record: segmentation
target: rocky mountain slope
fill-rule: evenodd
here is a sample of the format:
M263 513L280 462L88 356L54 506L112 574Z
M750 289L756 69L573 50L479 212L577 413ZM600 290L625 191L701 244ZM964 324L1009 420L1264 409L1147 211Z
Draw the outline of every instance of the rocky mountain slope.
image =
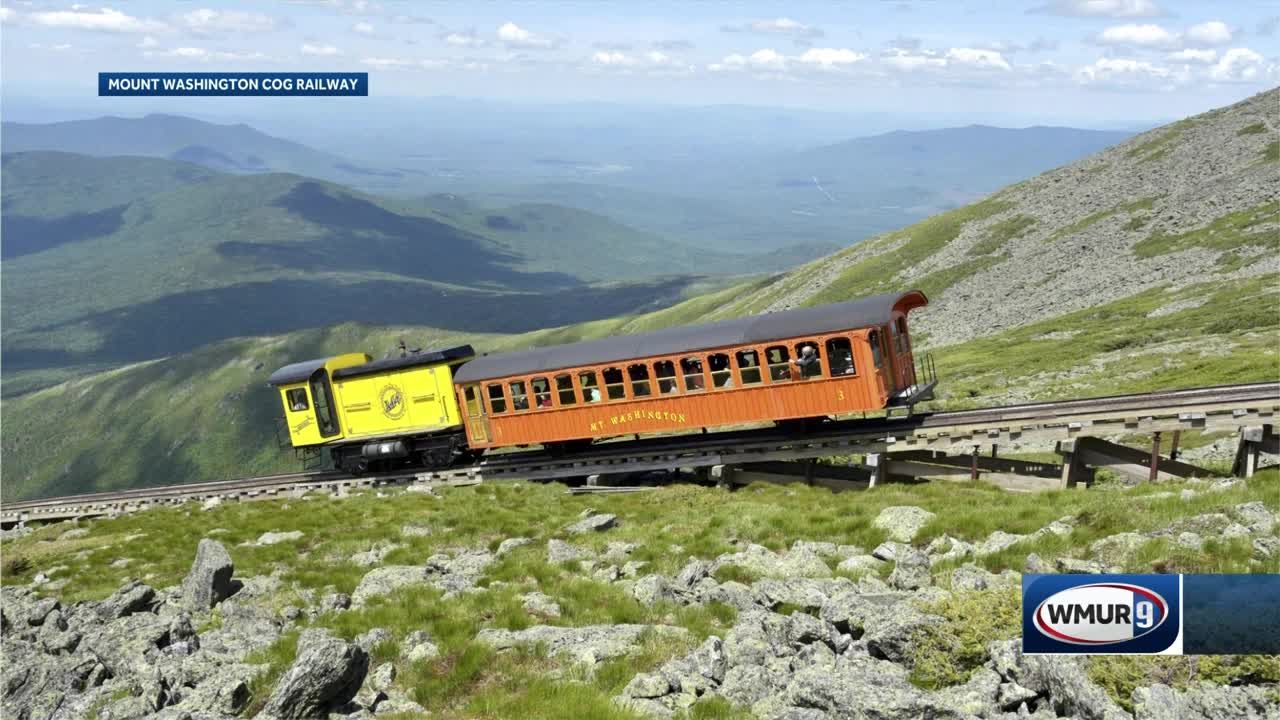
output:
M0 607L3 661L0 708L6 718L331 718L596 718L602 720L757 718L772 720L1056 720L1262 720L1280 715L1280 656L1127 657L1027 656L1020 654L1020 572L1273 572L1280 569L1280 523L1274 467L1247 481L1228 479L1018 495L974 483L891 486L840 494L813 487L753 486L730 493L713 488L667 487L648 494L570 497L559 486L514 484L306 497L248 503L206 503L6 535Z
M878 289L920 286L931 292L932 302L915 323L934 346L959 342L1129 297L1159 286L1173 292L1200 283L1227 284L1280 271L1280 88L1143 134L1089 157L996 192L979 203L952 211L794 270L772 286L746 296L726 311L770 311L866 294Z

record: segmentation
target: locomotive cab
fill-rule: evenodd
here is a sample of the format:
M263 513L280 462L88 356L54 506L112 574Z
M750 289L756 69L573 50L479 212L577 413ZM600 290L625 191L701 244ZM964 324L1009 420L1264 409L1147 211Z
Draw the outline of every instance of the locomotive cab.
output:
M268 378L268 384L275 387L279 393L290 443L295 448L313 447L343 438L344 431L337 403L333 393L332 374L335 370L367 363L372 359L365 353L351 353L324 359L310 360L292 364L279 369Z

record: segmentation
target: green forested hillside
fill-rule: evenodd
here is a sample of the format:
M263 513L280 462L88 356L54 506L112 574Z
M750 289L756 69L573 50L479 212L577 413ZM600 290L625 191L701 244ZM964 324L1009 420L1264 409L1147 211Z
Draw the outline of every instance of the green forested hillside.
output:
M514 332L661 307L704 285L691 276L733 274L754 269L750 256L702 251L663 240L585 211L545 205L493 210L443 210L422 200L384 200L329 183L287 174L228 175L185 163L144 158L102 158L43 152L5 155L3 170L3 327L6 395L79 373L186 351L224 338L330 325L352 320L388 324L427 323L482 332Z

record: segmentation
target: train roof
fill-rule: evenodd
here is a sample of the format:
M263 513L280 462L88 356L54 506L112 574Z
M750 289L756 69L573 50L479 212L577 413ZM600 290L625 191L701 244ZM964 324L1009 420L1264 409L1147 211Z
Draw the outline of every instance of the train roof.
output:
M442 350L414 353L401 357L388 358L336 370L331 375L336 379L373 374L408 367L455 362L474 357L475 353L471 345L463 345Z
M469 382L650 357L828 333L889 323L894 311L905 312L928 303L923 292L913 290L902 293L884 294L852 301L726 320L712 323L676 327L657 331L534 349L526 351L482 356L461 366L454 374L455 382Z
M270 385L276 386L297 383L308 379L314 371L323 367L328 362L329 358L323 358L298 362L284 366L271 374L266 382Z

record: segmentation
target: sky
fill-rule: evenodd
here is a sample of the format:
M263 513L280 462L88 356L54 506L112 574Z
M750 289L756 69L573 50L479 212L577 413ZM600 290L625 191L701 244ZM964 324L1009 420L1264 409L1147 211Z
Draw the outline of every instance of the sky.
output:
M458 96L531 102L600 101L624 103L781 106L846 112L975 113L1046 117L1082 125L1164 120L1204 111L1280 85L1280 0L1205 2L1166 0L831 0L824 2L649 1L469 2L373 0L303 0L272 2L116 2L108 5L0 0L0 94L93 105L98 71L368 71L372 95L388 97ZM173 99L168 109L181 112L183 99Z

